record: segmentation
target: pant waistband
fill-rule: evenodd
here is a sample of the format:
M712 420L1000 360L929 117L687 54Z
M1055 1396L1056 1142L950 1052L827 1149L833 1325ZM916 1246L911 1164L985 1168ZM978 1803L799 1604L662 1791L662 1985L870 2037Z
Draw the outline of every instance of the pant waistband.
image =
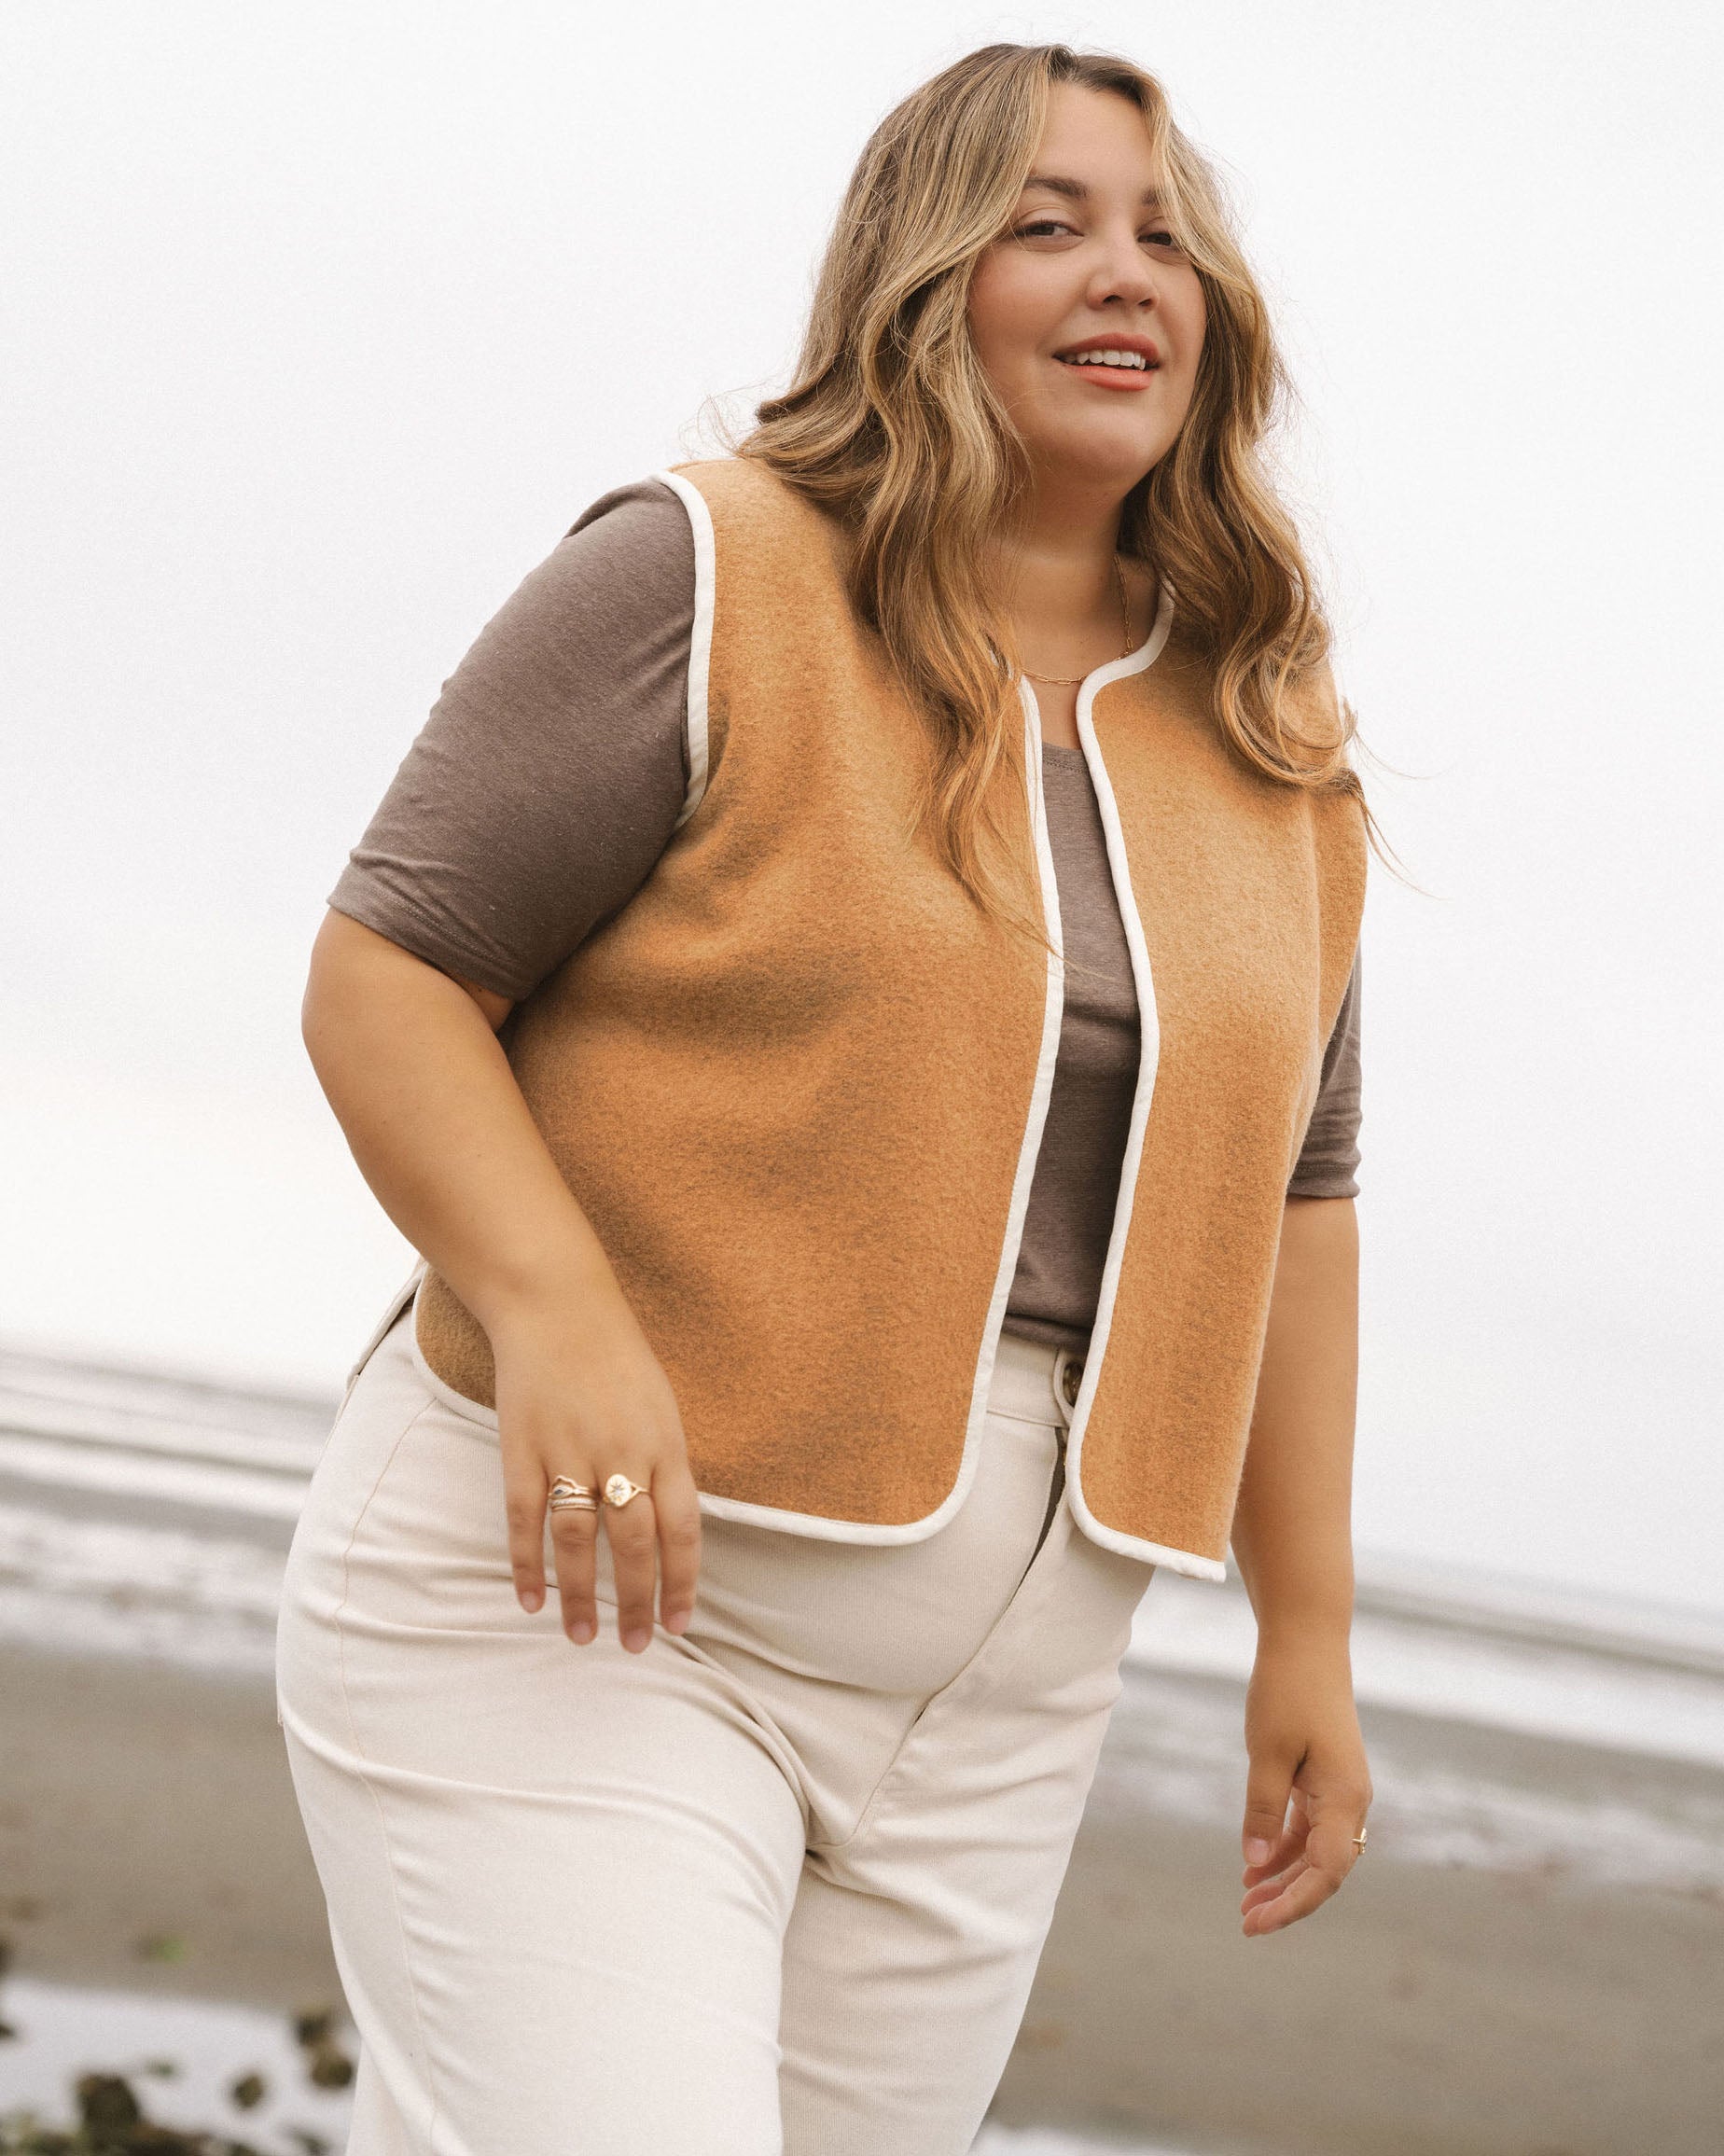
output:
M1003 1331L998 1335L988 1398L989 1410L1064 1428L1069 1426L1085 1365L1084 1354ZM347 1378L349 1391L368 1356L411 1303L426 1268L423 1259L395 1296Z
M1064 1427L1069 1425L1085 1364L1082 1353L1029 1340L1014 1333L1000 1333L989 1392L989 1409L994 1412Z

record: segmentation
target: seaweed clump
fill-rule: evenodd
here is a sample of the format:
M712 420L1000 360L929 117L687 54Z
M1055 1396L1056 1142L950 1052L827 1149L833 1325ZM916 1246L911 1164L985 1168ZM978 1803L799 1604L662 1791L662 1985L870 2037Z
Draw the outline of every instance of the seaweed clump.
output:
M172 2060L152 2060L132 2073L90 2071L77 2077L72 2088L77 2121L70 2125L52 2124L25 2109L0 2115L0 2156L281 2156L220 2129L188 2130L151 2121L133 2083L140 2074L170 2079L179 2071ZM311 2085L336 2091L352 2083L355 2065L338 2039L334 2010L320 2008L294 2015L292 2027ZM253 2068L237 2076L228 2086L229 2100L242 2112L253 2109L271 2093L266 2077ZM295 2156L332 2156L329 2140L306 2127L289 2126L279 2130ZM0 2034L15 2038L17 2030L0 2026ZM7 1956L0 1941L0 1971Z

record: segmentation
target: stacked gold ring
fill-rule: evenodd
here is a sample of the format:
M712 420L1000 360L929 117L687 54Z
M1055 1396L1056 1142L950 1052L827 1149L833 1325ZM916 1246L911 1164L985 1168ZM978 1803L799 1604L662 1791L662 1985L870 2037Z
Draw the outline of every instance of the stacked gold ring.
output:
M549 1509L552 1511L564 1509L577 1509L596 1512L599 1509L598 1498L591 1487L578 1482L566 1476L559 1476L551 1482L549 1497Z

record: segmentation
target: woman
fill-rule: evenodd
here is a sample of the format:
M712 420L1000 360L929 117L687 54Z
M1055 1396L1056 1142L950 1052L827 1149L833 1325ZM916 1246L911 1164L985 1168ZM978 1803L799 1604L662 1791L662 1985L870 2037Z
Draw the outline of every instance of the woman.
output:
M1157 1565L1222 1579L1230 1534L1260 1627L1249 1706L1244 1931L1258 1937L1318 1907L1356 1860L1371 1788L1350 1689L1356 957L1368 824L1297 543L1253 459L1278 371L1260 306L1204 168L1147 76L1059 47L991 46L956 63L890 114L865 149L828 248L796 382L730 456L685 464L596 502L467 653L332 895L306 995L307 1046L364 1175L424 1259L361 1356L295 1538L279 1638L279 1711L363 2053L352 2150L954 2156L971 2145L1014 2038L1115 1698L1133 1610Z

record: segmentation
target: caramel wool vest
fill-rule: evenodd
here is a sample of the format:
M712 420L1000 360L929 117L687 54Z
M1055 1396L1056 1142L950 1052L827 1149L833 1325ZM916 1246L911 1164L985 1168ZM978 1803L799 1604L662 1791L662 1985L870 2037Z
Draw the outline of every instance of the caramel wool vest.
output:
M675 1391L703 1510L806 1535L875 1544L925 1537L950 1520L969 1488L1060 1042L1063 964L984 917L908 822L927 734L845 592L843 528L759 464L734 458L686 463L659 474L685 502L696 539L697 603L688 686L689 790L671 843L642 887L513 1011L500 1036L524 1097ZM1067 1440L1067 1494L1079 1527L1105 1547L1205 1579L1222 1579L1254 1398L1284 1205L1358 938L1366 871L1358 806L1266 778L1229 751L1209 714L1209 676L1175 629L1166 583L1147 643L1085 679L1077 724L1098 800L1141 1007L1140 1069L1097 1311ZM1022 681L1023 769L1002 763L992 805L1011 850L1014 897L1059 947L1059 903L1042 803L1039 712ZM487 1336L434 1269L417 1294L416 1338L431 1370L460 1394L495 1405ZM1335 709L1326 671L1302 691L1307 727Z

